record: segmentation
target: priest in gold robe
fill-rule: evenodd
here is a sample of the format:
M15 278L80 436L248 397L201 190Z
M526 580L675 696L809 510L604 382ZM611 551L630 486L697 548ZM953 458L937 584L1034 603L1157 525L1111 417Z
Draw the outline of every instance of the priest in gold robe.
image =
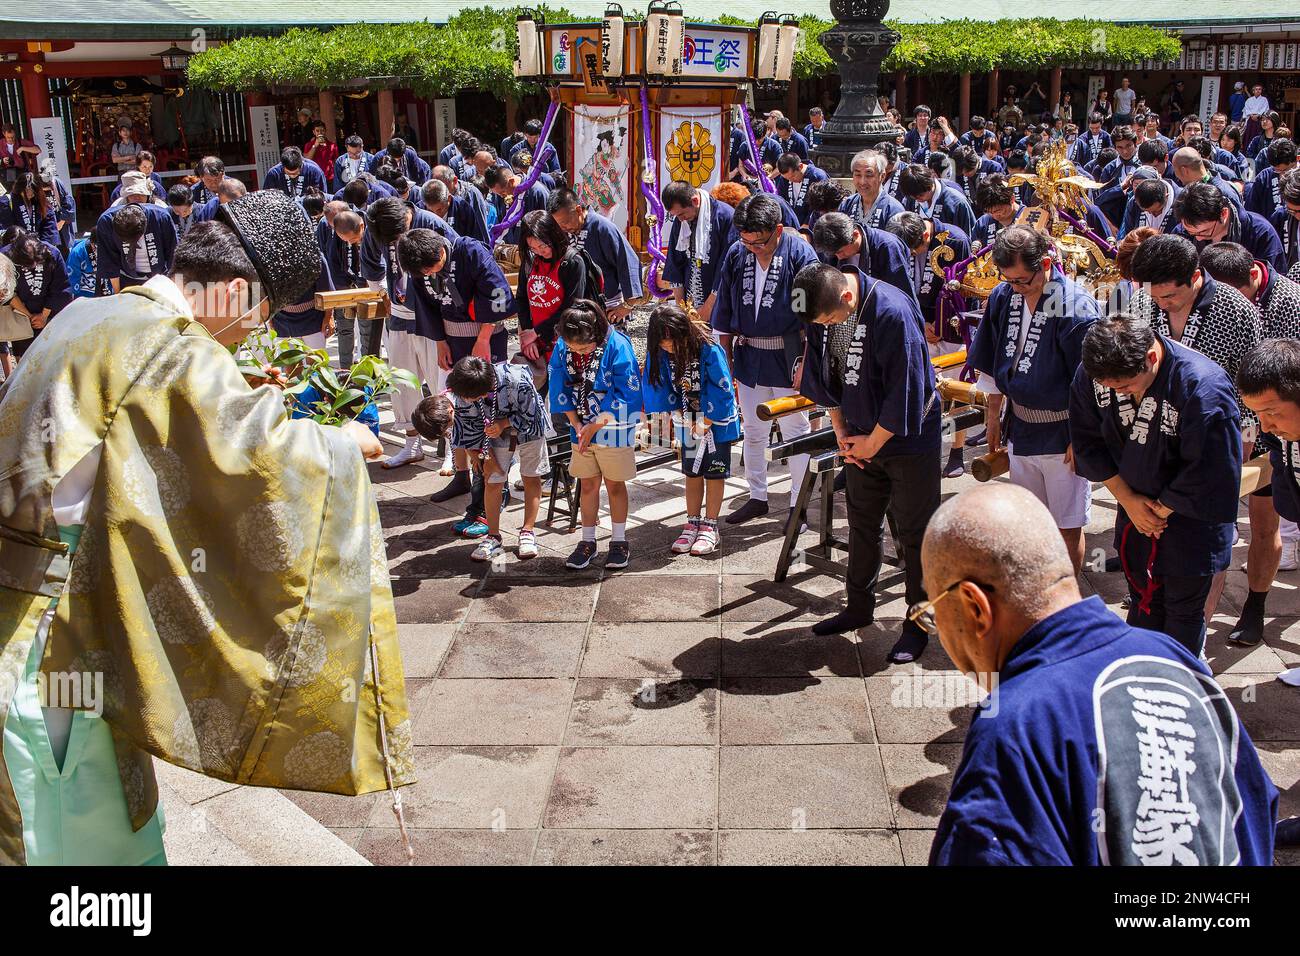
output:
M382 532L364 461L382 454L376 439L362 426L329 427L287 417L282 392L272 384L249 387L229 348L316 282L320 256L311 226L296 203L265 191L222 206L216 220L193 227L176 251L173 273L110 297L78 300L47 325L0 393L0 864L165 864L153 756L232 783L348 794L395 788L413 781L410 732Z

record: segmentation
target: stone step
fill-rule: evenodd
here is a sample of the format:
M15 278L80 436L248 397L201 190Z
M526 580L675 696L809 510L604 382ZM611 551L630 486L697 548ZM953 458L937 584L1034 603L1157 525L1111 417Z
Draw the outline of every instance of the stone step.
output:
M154 761L166 818L165 845L169 862L175 865L278 865L369 866L368 861L276 789L243 787L212 779L159 761Z

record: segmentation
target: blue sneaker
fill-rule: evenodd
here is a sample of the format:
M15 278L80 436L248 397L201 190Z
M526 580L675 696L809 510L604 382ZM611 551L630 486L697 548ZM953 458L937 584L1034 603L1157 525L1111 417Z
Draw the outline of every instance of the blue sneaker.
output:
M463 537L475 539L480 538L488 534L489 529L482 517L465 517L453 525L453 532Z

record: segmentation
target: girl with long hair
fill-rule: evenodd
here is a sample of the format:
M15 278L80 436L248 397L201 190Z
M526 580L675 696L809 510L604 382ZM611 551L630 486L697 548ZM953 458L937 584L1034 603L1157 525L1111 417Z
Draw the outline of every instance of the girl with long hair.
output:
M688 520L671 548L674 553L701 556L715 552L719 543L718 520L725 492L725 481L730 475L732 445L742 434L731 384L732 378L724 349L714 341L708 326L692 320L677 304L667 303L658 306L650 313L643 390L646 413L671 413L681 457Z

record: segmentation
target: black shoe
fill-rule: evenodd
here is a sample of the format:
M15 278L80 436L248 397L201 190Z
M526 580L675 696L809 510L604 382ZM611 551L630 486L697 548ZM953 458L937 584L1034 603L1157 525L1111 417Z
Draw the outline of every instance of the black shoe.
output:
M608 569L622 569L627 567L630 559L630 547L628 541L611 541L604 566Z
M1278 821L1275 831L1275 846L1300 846L1300 816Z
M929 637L922 631L905 626L902 634L887 656L888 662L893 664L914 662L918 660L928 645Z
M753 519L767 515L769 511L769 507L766 501L751 498L747 503L727 516L724 520L729 524L740 524Z
M1243 614L1226 639L1231 643L1246 646L1253 646L1259 644L1262 640L1264 623L1262 615L1248 615Z
M1104 569L1105 571L1110 573L1122 571L1122 564L1120 558L1117 556L1111 556L1106 559Z
M441 489L430 495L430 501L438 504L471 492L471 483L468 470L465 471L457 471L448 484Z
M585 540L580 542L565 563L566 568L577 570L588 568L597 551L597 546L595 542Z
M833 616L818 622L812 626L813 633L819 636L831 636L857 630L873 624L873 616L869 614L865 616L859 612L851 611L846 609Z
M964 447L976 447L985 443L987 439L987 430L982 428L979 432L967 438L964 443Z

